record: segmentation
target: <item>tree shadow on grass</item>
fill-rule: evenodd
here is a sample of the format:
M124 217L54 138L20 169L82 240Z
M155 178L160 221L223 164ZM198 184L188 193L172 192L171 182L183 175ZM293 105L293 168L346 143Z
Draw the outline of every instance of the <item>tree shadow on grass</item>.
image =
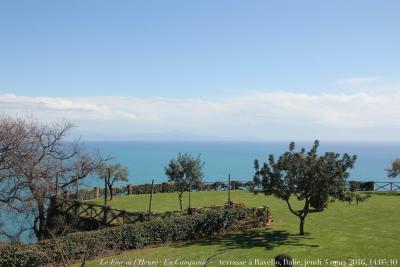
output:
M212 237L208 239L204 239L193 241L179 245L179 247L194 245L202 245L206 246L213 245L217 244L229 249L242 248L248 248L263 247L268 250L284 245L287 246L296 246L313 247L317 247L320 245L309 244L305 244L304 241L312 239L307 233L303 236L291 234L289 232L282 230L272 230L249 230L241 232L217 236Z

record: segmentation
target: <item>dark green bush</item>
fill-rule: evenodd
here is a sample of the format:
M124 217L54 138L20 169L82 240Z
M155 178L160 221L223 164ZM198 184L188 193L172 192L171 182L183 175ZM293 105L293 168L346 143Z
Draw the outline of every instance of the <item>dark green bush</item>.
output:
M353 192L356 191L373 191L374 189L374 182L372 181L365 182L355 181L349 181L348 184L349 190Z
M218 181L210 183L198 183L192 186L192 190L197 191L225 190L229 188L228 187L227 182ZM166 182L159 184L154 184L153 193L162 193L177 192L174 184ZM231 190L250 190L254 188L255 184L251 181L243 182L245 181L231 181ZM132 185L132 194L151 194L152 184L142 184L140 185ZM85 188L79 190L79 200L87 200L95 198L94 188ZM123 186L121 187L113 187L113 192L114 196L121 195L128 195L128 186ZM104 197L104 188L99 188L99 197L102 198ZM76 199L76 192L70 192L69 199ZM189 190L189 186L185 190Z
M92 257L98 255L103 254L107 251L116 251L139 248L146 246L162 244L167 242L191 240L202 237L206 237L227 229L237 227L241 221L253 216L254 214L254 209L211 209L213 210L203 211L197 214L189 216L177 216L169 218L156 218L150 221L146 222L85 232L72 233L57 239L49 240L31 246L21 247L17 249L13 247L7 247L0 251L0 266L35 266L51 262L60 262L61 257L73 260L80 259L85 255Z
M280 267L292 267L293 265L292 261L293 261L292 257L290 255L286 254L279 254L274 258L275 260L275 266Z

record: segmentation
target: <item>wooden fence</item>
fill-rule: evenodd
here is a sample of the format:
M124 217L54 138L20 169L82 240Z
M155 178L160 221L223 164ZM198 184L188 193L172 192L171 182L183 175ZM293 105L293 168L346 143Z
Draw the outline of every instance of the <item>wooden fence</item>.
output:
M83 200L98 199L104 196L104 188L96 187L91 189L89 188L79 190L77 195L75 190L66 191L64 197L71 200ZM149 194L153 185L150 184L136 185L129 184L126 186L113 188L113 192L114 196L138 194ZM385 182L363 181L351 181L354 182L364 184L372 184L368 187L374 189L371 191L400 191L400 182ZM229 190L228 182L217 181L215 182L203 182L203 188L196 190L200 191ZM231 189L246 190L257 189L254 185L252 181L231 181L230 186ZM173 184L167 183L160 184L154 184L154 193L158 193L175 192L173 188ZM359 188L355 190L364 190Z
M108 206L95 204L73 200L58 198L53 198L53 207L64 213L69 213L80 218L95 221L104 226L115 226L147 221L155 217L166 218L178 214L187 214L190 212L198 212L201 210L221 208L225 206L220 205L198 208L192 208L189 212L187 209L180 211L170 211L159 213L150 212L130 211L118 209L114 209Z
M389 191L391 192L396 191L400 191L400 182L374 182L374 191Z
M113 187L113 195L116 196L126 195L141 194L149 194L153 190L154 193L161 193L176 192L174 184L165 182L163 183L145 184L141 184L137 185L129 184L127 186L117 187ZM64 191L64 197L70 199L78 200L83 200L98 199L104 197L104 188L98 187L94 187L91 189L87 188L76 190L72 188L69 190ZM207 191L224 190L228 190L228 182L217 181L215 182L203 182L200 188L193 187L194 191ZM239 181L231 181L230 185L230 189L234 190L238 189L245 190L251 190L253 183L252 181Z

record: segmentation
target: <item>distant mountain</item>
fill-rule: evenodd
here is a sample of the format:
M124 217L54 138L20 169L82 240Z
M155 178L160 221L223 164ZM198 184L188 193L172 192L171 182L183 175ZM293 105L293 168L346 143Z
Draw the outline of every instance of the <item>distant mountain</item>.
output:
M95 135L91 133L79 132L78 135L81 139L88 141L142 141L230 141L234 140L233 138L214 136L210 136L180 131L170 131L166 132L153 133L139 134L127 134L119 133L118 135L114 134L106 134L96 133Z

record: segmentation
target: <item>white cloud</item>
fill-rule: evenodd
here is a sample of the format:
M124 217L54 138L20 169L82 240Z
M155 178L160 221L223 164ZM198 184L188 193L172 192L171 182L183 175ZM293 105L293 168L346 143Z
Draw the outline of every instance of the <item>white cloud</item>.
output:
M377 76L359 76L355 77L350 77L339 79L337 80L337 84L342 85L363 85L371 83L377 81L381 79L381 77Z
M217 136L240 139L310 139L315 138L335 140L396 140L400 127L400 92L396 91L383 94L362 92L350 94L313 94L282 92L255 92L217 100L193 99L152 98L107 96L64 98L18 96L9 94L0 95L0 112L10 114L23 116L32 114L40 120L47 121L67 119L79 126L78 131L83 139L102 138L127 138L148 133L179 131L194 133L198 135Z

